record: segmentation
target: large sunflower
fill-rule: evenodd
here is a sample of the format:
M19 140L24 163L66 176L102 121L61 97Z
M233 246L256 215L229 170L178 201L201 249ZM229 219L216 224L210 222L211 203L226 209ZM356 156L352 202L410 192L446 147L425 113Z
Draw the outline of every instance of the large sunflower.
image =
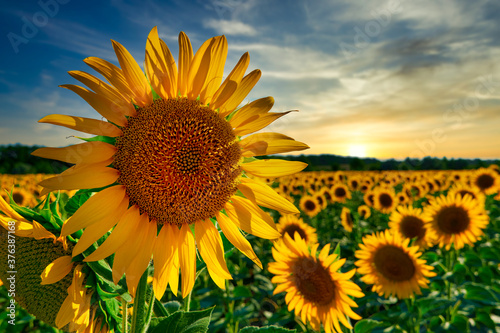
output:
M380 187L375 190L374 199L374 207L383 213L388 214L392 212L397 205L397 200L395 194L394 189L389 187Z
M388 230L367 236L363 238L363 243L359 244L360 250L355 251L355 255L359 260L354 263L358 267L358 272L364 276L360 279L367 284L373 284L372 291L376 292L381 296L389 297L390 295L394 295L401 299L410 297L414 293L421 294L421 288L428 288L428 282L427 277L431 277L436 275L433 271L433 267L426 265L426 261L418 258L422 255L418 252L419 246L408 247L410 239L403 240L398 233L393 234Z
M306 145L279 133L259 133L240 138L259 130L287 113L270 113L273 103L273 97L262 98L236 109L261 77L258 69L244 76L250 57L246 52L222 83L227 52L227 41L223 35L206 40L194 56L189 38L181 32L179 36L179 61L177 66L165 42L159 38L156 27L150 31L146 44L145 75L127 50L117 42L112 43L121 68L96 57L85 58L85 62L104 77L109 84L85 72L73 71L69 74L86 85L89 89L74 85L62 85L78 94L108 121L63 115L48 115L39 121L58 125L96 135L91 141L63 148L41 148L34 155L77 164L64 172L41 182L45 192L62 189L88 189L105 187L86 202L64 225L62 235L68 235L85 228L84 233L73 252L74 257L81 253L113 227L113 231L103 244L84 260L96 261L114 254L113 277L116 283L124 273L132 295L153 254L155 269L153 285L157 299L161 298L169 281L173 292L177 293L178 268L182 273L182 296L186 296L192 289L195 277L196 247L206 263L211 276L221 288L231 276L226 266L221 237L214 224L215 220L229 240L246 255L261 265L252 248L239 229L266 239L275 239L280 237L271 217L260 209L259 205L289 213L298 213L296 208L266 185L247 177L275 178L301 171L307 164L280 160L256 160L254 156L306 149Z
M352 329L346 318L361 319L361 317L352 311L351 307L357 307L357 304L348 296L359 297L365 296L359 287L349 280L355 273L355 269L345 273L338 271L347 259L340 259L334 254L329 255L330 244L326 245L317 255L319 244L315 244L310 250L305 241L296 235L293 241L287 233L281 241L276 242L272 250L273 256L276 261L269 264L268 270L275 275L271 282L278 284L273 294L277 294L286 291L285 299L289 311L295 310L295 314L300 317L303 322L309 321L314 329L319 331L322 323L326 332L342 332L339 321L345 326Z
M428 224L430 220L423 212L421 208L415 208L411 206L398 206L396 210L391 213L389 225L393 233L399 233L402 238L415 239L414 245L418 246L423 249L432 246L432 240L427 229Z
M429 203L424 209L425 216L430 219L429 230L436 243L441 247L445 247L448 251L453 243L455 249L461 249L466 244L472 245L483 235L483 231L489 222L489 218L484 210L484 206L479 203L469 195L463 197L458 195L449 194L448 196L441 195L441 196L431 199Z

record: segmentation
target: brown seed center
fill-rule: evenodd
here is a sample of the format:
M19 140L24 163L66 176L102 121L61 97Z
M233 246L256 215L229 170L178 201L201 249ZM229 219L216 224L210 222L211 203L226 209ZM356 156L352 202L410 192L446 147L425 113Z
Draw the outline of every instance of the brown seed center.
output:
M335 299L336 286L328 270L323 267L320 262L318 262L311 258L298 258L294 264L292 272L295 285L304 298L305 299L318 305L326 305Z
M152 105L138 109L137 116L128 119L128 124L122 129L124 134L116 139L117 152L115 156L114 165L120 172L119 183L124 184L131 203L137 205L142 213L147 213L150 219L159 223L186 224L213 217L236 191L236 180L240 173L239 161L241 153L233 131L229 124L212 110L196 101L185 99L156 100Z
M447 234L457 234L462 232L466 230L470 224L470 220L469 216L467 212L464 208L455 206L450 206L441 209L438 213L436 217L438 226L441 231Z
M392 196L386 193L382 193L379 197L379 201L382 207L387 208L388 208L392 207L393 203L393 199Z
M345 197L347 193L346 192L344 188L342 187L337 187L334 192L334 195L339 198L341 198Z
M476 185L482 190L484 190L490 188L494 183L494 179L491 175L485 174L481 174L476 180Z
M307 211L314 211L316 208L316 204L311 200L306 200L305 204L304 204Z
M415 275L415 267L412 259L401 248L390 245L385 245L376 251L374 258L375 267L383 276L389 280L398 282L410 280Z
M299 226L295 224L290 224L286 226L284 230L284 233L287 233L293 240L295 232L297 232L300 236L303 239L307 241L307 236L304 230Z
M417 237L418 240L425 236L426 230L424 227L424 222L420 218L413 216L404 216L400 223L400 232L407 238L412 238Z

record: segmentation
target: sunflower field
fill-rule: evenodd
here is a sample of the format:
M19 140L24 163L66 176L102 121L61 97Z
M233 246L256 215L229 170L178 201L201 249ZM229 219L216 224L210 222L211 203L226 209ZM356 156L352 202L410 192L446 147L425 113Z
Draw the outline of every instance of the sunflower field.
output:
M497 165L488 168L458 171L371 171L305 172L273 179L258 179L260 183L270 185L276 193L299 207L300 213L286 214L267 209L282 238L269 240L245 234L251 249L241 254L222 232L224 255L232 279L217 284L200 255L192 291L186 296L174 289L180 285L172 281L160 300L151 299L154 270L150 267L145 284L146 302L142 306L149 324L148 332L370 332L498 332L500 327L500 173ZM35 221L47 227L16 235L18 275L15 315L19 323L13 329L9 324L9 277L2 265L0 303L4 309L0 318L0 330L8 332L59 332L55 324L70 302L68 296L72 290L81 296L80 316L90 321L92 325L78 328L78 319L64 327L64 331L99 332L124 332L124 326L133 325L135 304L124 278L114 285L111 269L113 258L71 266L66 273L74 272L57 281L47 280L45 267L53 262L68 260L73 245L58 242L50 227L51 222L56 225L74 214L91 196L89 190L65 191L42 198L38 183L51 175L1 176L2 188L11 190L2 192L2 222L15 218ZM2 256L6 256L7 240L2 237Z

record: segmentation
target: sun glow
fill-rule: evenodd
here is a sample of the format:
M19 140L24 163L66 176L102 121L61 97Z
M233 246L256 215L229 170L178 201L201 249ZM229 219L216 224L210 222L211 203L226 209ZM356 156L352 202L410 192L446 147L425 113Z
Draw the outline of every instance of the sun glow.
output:
M354 145L350 145L348 149L348 154L349 156L362 157L366 157L366 147L365 145L355 144Z

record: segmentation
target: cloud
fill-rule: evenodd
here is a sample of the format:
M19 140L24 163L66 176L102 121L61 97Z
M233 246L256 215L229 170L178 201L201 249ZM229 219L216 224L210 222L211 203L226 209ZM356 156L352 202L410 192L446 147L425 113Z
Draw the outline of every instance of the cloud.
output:
M252 26L239 21L219 19L211 19L202 21L205 28L210 28L215 30L219 34L230 35L234 36L238 35L249 36L253 36L257 35L257 30Z

